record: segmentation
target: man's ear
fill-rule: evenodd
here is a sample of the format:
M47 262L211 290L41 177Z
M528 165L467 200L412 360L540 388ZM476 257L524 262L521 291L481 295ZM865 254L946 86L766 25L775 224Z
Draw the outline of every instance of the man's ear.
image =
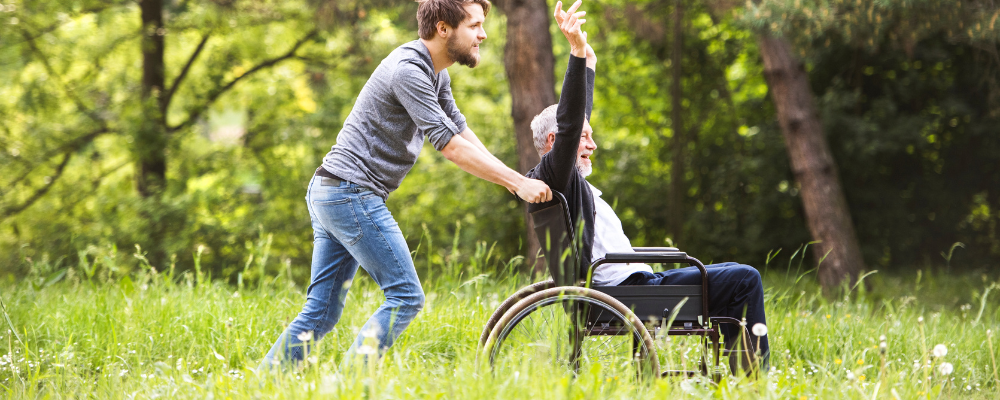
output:
M453 28L449 26L446 22L442 21L438 21L436 25L436 33L443 38L447 38L450 32Z
M546 141L546 146L550 148L554 146L555 134L554 132L550 132L547 134Z

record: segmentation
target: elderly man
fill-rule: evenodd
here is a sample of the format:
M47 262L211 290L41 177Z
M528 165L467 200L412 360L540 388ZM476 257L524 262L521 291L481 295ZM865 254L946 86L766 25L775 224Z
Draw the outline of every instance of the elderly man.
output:
M541 157L541 162L528 173L529 177L539 179L548 184L550 188L563 194L567 201L571 218L575 221L583 220L581 260L593 262L608 253L633 252L632 245L624 233L620 219L606 201L601 198L602 193L585 179L592 171L591 158L597 148L589 122L592 106L593 89L596 72L596 57L590 45L567 36L570 40L573 54L566 72L560 103L547 108L534 118L531 125L536 149ZM711 290L710 315L745 318L749 326L765 322L762 281L757 270L749 266L730 262L706 266ZM700 271L694 266L655 273L647 264L603 264L594 271L592 280L593 286L658 285L698 285L701 281ZM740 335L736 328L724 324L722 328L729 348L736 346ZM765 371L768 365L769 347L767 335L759 340L759 353ZM750 360L731 357L729 362L734 368L738 366L748 371L753 370ZM586 56L585 66L577 54ZM756 340L751 340L751 346L756 346ZM544 203L531 206L546 207ZM557 21L563 18L557 12Z

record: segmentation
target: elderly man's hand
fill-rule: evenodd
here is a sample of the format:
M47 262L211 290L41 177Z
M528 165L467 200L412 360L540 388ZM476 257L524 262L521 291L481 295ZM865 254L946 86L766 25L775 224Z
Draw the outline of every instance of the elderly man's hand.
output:
M582 0L578 0L566 11L562 11L562 2L558 1L555 9L554 16L560 29L571 45L571 54L580 58L585 58L587 55L587 47L586 34L582 31L581 26L587 21L581 18L587 15L585 11L577 11L582 4Z

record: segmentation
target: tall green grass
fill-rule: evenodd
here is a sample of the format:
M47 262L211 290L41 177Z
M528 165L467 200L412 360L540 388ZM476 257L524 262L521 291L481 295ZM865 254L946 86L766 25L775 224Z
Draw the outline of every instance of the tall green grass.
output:
M344 353L363 324L384 298L364 272L356 278L342 319L335 330L317 344L305 368L261 378L253 371L281 330L301 310L306 283L290 279L309 266L284 266L281 272L230 286L193 272L158 271L147 264L127 274L94 264L32 274L24 284L1 284L6 316L0 341L6 348L0 360L0 390L9 398L417 398L573 399L594 398L690 398L837 399L998 398L997 360L1000 356L1000 290L996 275L925 272L888 276L876 273L834 299L824 297L814 282L814 274L789 262L791 273L771 265L764 274L773 370L759 381L729 377L717 383L699 378L670 377L643 383L586 372L575 378L547 365L528 365L492 372L476 365L476 347L481 328L496 305L532 278L514 272L517 261L501 263L486 245L468 251L470 261L440 260L445 267L423 282L427 306L380 363L373 363L360 370L347 371L340 368ZM697 347L671 342L671 348L692 358ZM940 343L948 350L942 358L931 354ZM664 360L683 360L682 354L662 354ZM944 362L952 366L951 374L943 374ZM878 348L884 335L885 352Z

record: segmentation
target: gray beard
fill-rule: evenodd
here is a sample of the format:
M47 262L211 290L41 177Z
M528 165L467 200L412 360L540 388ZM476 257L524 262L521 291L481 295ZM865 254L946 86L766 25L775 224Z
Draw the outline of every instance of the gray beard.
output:
M577 162L576 166L581 175L585 178L589 176L592 172L593 169L592 166L586 166L581 162Z
M457 41L453 35L446 43L446 50L449 57L453 60L461 65L471 68L473 68L477 66L480 60L479 58L472 54L471 49L465 48L464 50L456 45Z

